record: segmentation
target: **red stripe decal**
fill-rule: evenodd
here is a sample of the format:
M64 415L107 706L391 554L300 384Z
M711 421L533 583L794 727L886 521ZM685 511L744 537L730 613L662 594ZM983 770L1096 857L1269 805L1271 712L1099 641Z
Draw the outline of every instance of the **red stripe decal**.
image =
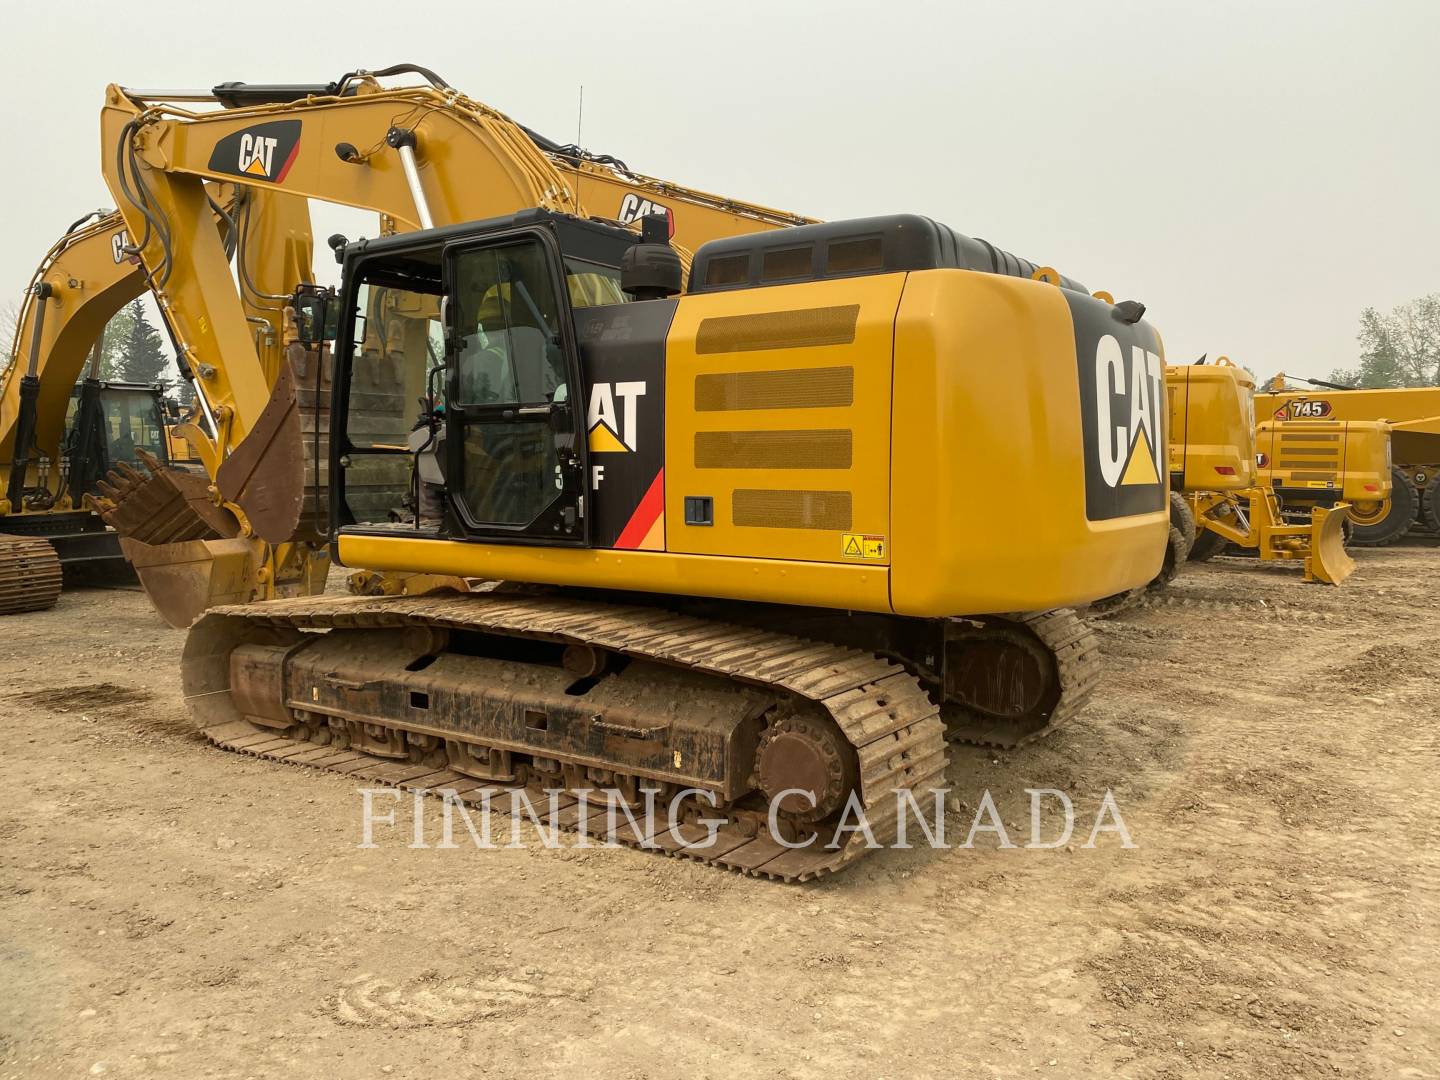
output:
M663 511L664 505L663 468L658 473L618 538L615 545L616 549L637 549Z
M282 183L286 177L298 154L299 145L300 139L297 137L296 141L275 179L274 183Z

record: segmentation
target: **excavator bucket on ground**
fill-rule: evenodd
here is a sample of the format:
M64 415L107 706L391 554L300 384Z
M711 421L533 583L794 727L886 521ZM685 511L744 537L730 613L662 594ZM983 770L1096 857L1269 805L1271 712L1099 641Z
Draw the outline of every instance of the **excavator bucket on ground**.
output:
M1344 524L1348 516L1348 509L1344 505L1331 509L1316 507L1312 512L1309 554L1305 564L1306 579L1338 585L1351 575L1356 567L1355 560L1344 550Z
M153 545L122 536L120 543L123 553L134 569L146 593L163 619L174 628L187 628L200 613L213 606L249 602L252 598L258 563L262 556L261 545L252 539L242 538L193 540Z
M156 458L142 453L143 471L123 465L111 471L89 503L121 536L121 548L159 614L174 627L187 628L201 612L215 605L251 602L264 576L268 545L283 545L294 539L299 528L305 490L304 443L293 380L287 364L276 381L271 397L244 441L219 465L213 484L205 477L163 466ZM297 580L301 594L323 590L323 573L317 583L303 570ZM238 515L249 524L249 536Z

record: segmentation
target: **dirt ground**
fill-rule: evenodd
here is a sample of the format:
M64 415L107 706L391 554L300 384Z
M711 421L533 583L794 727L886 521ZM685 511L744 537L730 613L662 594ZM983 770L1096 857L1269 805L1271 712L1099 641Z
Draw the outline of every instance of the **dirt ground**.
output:
M952 841L963 842L986 789L1010 827L1013 850L982 832L971 849L886 851L821 884L787 887L633 850L411 849L408 807L360 850L361 796L346 778L224 754L194 735L177 687L181 634L162 627L137 591L69 591L54 611L7 620L0 703L0 1078L59 1077L699 1077L1440 1077L1440 853L1434 825L1440 754L1440 549L1411 547L1358 554L1361 570L1341 589L1302 585L1295 570L1224 559L1191 568L1164 599L1101 626L1109 673L1086 714L1043 744L1007 754L954 747ZM1076 832L1068 846L1029 850L1028 787L1065 790L1076 804ZM1110 831L1084 846L1105 791L1112 791L1135 848ZM1042 836L1061 827L1050 798Z

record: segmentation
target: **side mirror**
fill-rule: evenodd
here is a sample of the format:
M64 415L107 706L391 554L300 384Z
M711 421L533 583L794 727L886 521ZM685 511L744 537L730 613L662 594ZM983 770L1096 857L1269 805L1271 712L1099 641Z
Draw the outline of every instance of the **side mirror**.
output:
M292 298L299 339L307 346L317 346L325 342L334 341L338 334L339 310L338 299L332 290L311 286L301 285Z

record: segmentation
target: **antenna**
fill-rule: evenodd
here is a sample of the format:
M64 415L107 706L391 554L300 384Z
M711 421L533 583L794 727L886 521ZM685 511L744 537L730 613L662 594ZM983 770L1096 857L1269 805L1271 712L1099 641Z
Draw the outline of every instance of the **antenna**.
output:
M577 127L576 144L578 148L581 144L581 133L583 122L583 98L584 88L582 83L579 87L579 104L577 118Z

